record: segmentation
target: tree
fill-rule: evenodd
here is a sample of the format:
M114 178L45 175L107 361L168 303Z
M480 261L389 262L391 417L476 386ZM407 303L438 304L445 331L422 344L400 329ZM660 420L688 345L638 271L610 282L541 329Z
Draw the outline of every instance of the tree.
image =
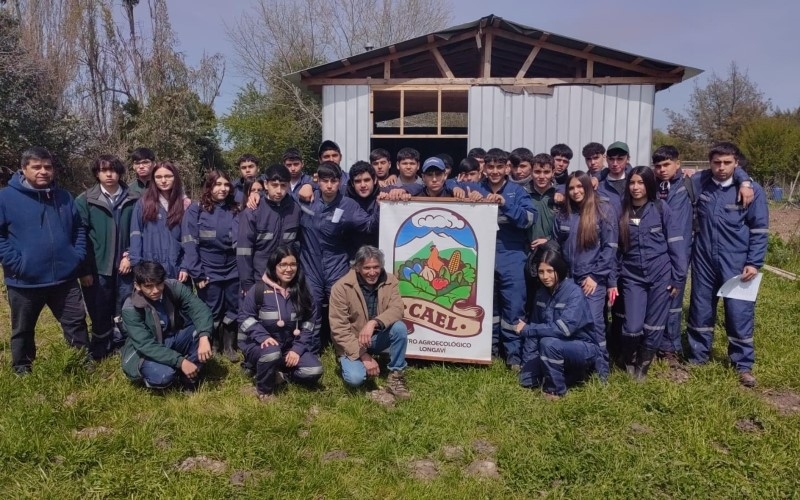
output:
M686 113L679 113L666 109L670 121L668 132L670 136L679 138L703 149L718 141L735 141L741 131L750 121L767 115L770 109L770 102L749 78L746 72L742 72L736 63L732 61L725 79L713 73L705 87L695 84Z
M254 92L262 93L261 105L275 112L276 121L264 120L262 126L270 123L284 127L288 126L297 133L288 143L301 144L311 137L321 136L321 110L317 98L306 93L286 78L288 74L335 59L349 56L363 51L366 45L382 46L445 28L450 19L449 0L257 0L250 12L242 16L234 26L228 28L228 33L238 57L237 65L242 73L250 76L254 86L240 94L246 107L252 100ZM245 129L233 131L228 127L237 120L223 120L224 126L232 141L258 142L258 138L244 139L242 134ZM261 129L257 129L260 134L268 133ZM234 149L241 149L235 142ZM255 151L262 154L267 151Z
M800 164L800 125L787 117L774 116L755 119L747 124L743 129L738 139L738 145L749 160L748 172L764 184L771 184L777 182L784 184L787 179L794 178L798 172Z

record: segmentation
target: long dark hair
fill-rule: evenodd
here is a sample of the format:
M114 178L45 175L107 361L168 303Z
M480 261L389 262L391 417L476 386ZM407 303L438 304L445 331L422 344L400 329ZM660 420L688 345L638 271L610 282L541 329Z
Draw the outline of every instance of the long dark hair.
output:
M594 246L598 243L598 234L597 227L599 220L603 215L599 210L599 201L595 193L594 187L591 181L591 177L583 171L576 171L569 175L566 184L566 195L568 199L566 204L566 213L568 216L575 211L579 216L577 247L580 250L585 250ZM573 179L577 179L581 184L584 190L584 197L581 203L577 204L569 198L569 187Z
M538 268L541 263L545 263L553 267L557 277L557 285L567 278L569 271L569 267L559 251L551 249L545 249L540 252L532 253L527 259L525 271L531 277L538 280Z
M234 202L233 189L230 177L225 172L215 169L209 172L206 176L200 201L200 207L209 213L213 213L216 203L213 198L212 193L213 188L218 180L222 178L226 180L231 184L231 188L227 196L223 202L223 206L227 209L231 210L235 215L239 210L239 206Z
M151 171L150 177L150 181L142 197L143 219L144 222L152 222L156 221L158 217L159 199L160 192L155 181L155 175L158 170L163 168L169 170L174 176L174 180L173 185L167 197L168 203L167 227L171 229L175 226L180 224L184 214L183 193L183 188L180 176L175 166L169 162L159 162L154 165Z
M648 202L657 202L657 194L658 190L657 183L654 172L650 167L644 166L637 166L628 173L622 200L622 212L619 224L619 240L622 247L623 251L627 252L630 244L630 236L629 225L634 206L633 206L630 194L630 186L633 176L640 176L644 184Z
M312 304L311 295L306 283L303 271L298 265L297 271L293 279L286 288L289 294L290 299L293 303L298 320L302 321L311 319L312 313ZM276 283L280 282L275 271L277 265L284 258L290 256L295 257L298 263L300 259L298 254L289 245L282 245L269 255L267 262L265 273L270 280Z
M373 191L365 199L370 200L374 199L380 191L378 183L376 171L370 163L363 161L358 161L353 164L349 172L349 177L347 187L347 197L348 197L357 201L364 199L357 192L354 187L355 177L364 173L368 173L374 182Z

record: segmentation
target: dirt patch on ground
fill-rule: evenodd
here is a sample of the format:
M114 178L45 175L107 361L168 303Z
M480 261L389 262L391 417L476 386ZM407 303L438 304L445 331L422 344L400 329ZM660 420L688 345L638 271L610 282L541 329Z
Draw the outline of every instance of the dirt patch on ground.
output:
M661 373L659 376L661 378L677 384L682 384L688 382L690 378L690 374L687 368L680 365L674 366L668 366L667 370Z
M419 480L431 480L438 476L439 472L436 463L432 460L424 459L422 460L418 460L412 461L409 465L412 477Z
M652 432L652 428L646 425L637 422L633 422L630 426L630 431L635 434L648 434Z
M776 234L781 237L784 241L788 241L793 236L800 236L800 209L794 208L782 207L780 208L774 208L770 210L769 219L770 233Z
M185 472L199 470L204 470L216 474L220 474L225 472L227 468L227 464L225 462L213 459L207 456L201 455L202 456L190 457L184 460L177 468L178 471Z
M488 441L484 440L475 440L472 444L473 450L479 455L490 457L494 455L497 451L497 447L492 443Z
M740 419L736 421L735 425L736 429L742 432L751 433L759 433L763 431L764 427L763 423L756 419L751 418L749 419Z
M500 476L496 463L489 460L475 460L465 470L466 475L482 478L499 478Z
M464 448L460 446L452 445L445 445L442 449L442 454L445 460L450 461L455 461L459 460L463 458L465 454Z
M253 476L252 472L244 470L237 470L231 475L230 480L230 485L238 487L244 487L248 482L252 480Z
M335 450L328 452L323 455L322 460L326 462L336 460L345 460L348 456L348 452L341 450Z
M789 390L768 390L763 393L764 400L773 406L783 415L792 415L800 413L800 394Z
M394 408L396 401L395 397L384 389L377 389L371 391L366 394L370 399L383 406L389 408Z

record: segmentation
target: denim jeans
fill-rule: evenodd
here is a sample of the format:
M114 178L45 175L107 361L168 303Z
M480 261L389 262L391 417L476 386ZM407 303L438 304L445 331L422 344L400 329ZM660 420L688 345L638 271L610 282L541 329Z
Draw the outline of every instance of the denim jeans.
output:
M407 327L403 321L397 321L388 327L373 334L368 353L373 354L379 353L389 348L390 358L388 366L389 371L404 370L407 365L405 358L407 343ZM365 382L367 377L366 369L361 359L351 360L345 356L340 356L340 360L343 379L348 386L355 387L359 386Z
M142 379L146 386L150 388L163 389L173 384L177 375L186 385L193 385L193 382L186 377L181 370L145 358L140 368ZM196 365L201 370L204 364L199 361L197 352L199 344L199 338L196 334L195 326L190 324L175 334L164 338L164 346L177 352Z

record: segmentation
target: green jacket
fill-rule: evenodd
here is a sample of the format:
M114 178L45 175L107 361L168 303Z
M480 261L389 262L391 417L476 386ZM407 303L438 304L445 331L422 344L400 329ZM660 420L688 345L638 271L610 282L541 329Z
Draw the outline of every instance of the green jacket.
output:
M140 368L143 361L147 359L179 369L184 357L177 352L163 345L163 334L157 310L139 291L135 291L124 303L121 315L128 337L121 351L122 367L126 376L135 381L141 380ZM187 325L184 316L190 319L199 335L208 337L213 328L212 314L208 306L187 287L176 280L167 279L163 294L165 307L169 318L168 331L176 333Z
M134 206L140 195L132 192L122 181L119 186L123 191L116 203L119 208L117 220L109 207L105 197L102 193L99 183L92 187L77 197L75 204L86 231L88 241L87 250L87 256L81 267L80 276L91 274L100 274L106 276L113 276L118 267L123 253L128 250L130 242L130 224Z
M556 192L554 187L548 188L544 193L540 193L533 187L531 187L531 201L538 215L531 229L531 239L535 240L540 238L553 239L553 226L555 217L554 202L553 198Z
M129 185L130 192L135 194L141 196L147 187L147 183L142 181L138 179L138 177L134 174L133 179Z

